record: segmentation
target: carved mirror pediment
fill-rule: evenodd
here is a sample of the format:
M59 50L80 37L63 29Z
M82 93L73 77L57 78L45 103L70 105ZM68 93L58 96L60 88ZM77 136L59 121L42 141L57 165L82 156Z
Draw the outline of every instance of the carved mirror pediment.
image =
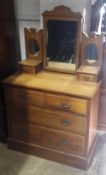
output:
M81 14L72 12L70 8L63 6L58 6L60 7L56 7L53 11L47 11L43 13L43 20L44 28L43 37L44 57L44 68L47 69L62 72L75 72L76 68L77 69L79 61L79 51L81 23Z

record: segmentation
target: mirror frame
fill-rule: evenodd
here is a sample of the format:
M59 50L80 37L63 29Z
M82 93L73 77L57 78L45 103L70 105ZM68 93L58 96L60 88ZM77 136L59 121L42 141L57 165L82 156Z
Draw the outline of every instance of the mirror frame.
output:
M89 33L88 38L84 33L83 36L81 43L81 65L97 66L101 66L102 65L103 51L103 37L101 34L100 36L95 34L90 34ZM97 47L97 51L98 55L97 56L97 60L93 63L88 63L88 62L85 57L84 52L87 45L90 45L88 44L93 44Z
M30 54L31 56L32 54L32 57L36 55L37 56L38 55L40 50L39 46L39 42L38 44L37 40L33 39L30 39L28 42L28 50ZM37 49L37 50L36 51L36 49Z
M42 49L43 51L42 46L42 30L38 31L34 28L29 28L31 29L24 28L25 42L26 55L26 59L38 59L42 60L43 54L43 52ZM34 55L30 53L29 48L29 42L30 40L34 40L38 43L39 47L39 53L36 55L35 53Z
M93 43L90 43L86 45L84 49L84 56L85 58L88 63L91 61L92 62L96 62L98 58L98 50L97 46Z
M52 11L46 11L42 14L43 16L43 60L44 58L43 64L43 68L45 69L59 72L72 73L74 74L77 69L79 66L79 60L80 48L81 32L81 23L82 15L79 13L72 12L70 8L63 6L57 6L59 7L55 7ZM47 40L46 40L47 24L48 20L53 20L74 21L78 22L77 37L75 53L75 71L65 69L61 70L63 69L54 68L50 68L47 66L48 64L46 56L46 46L47 48L46 44Z

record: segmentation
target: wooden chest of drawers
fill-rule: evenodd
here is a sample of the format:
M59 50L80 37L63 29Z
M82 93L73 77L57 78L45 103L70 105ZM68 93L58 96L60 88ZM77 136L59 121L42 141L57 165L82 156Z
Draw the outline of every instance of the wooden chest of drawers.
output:
M14 85L6 80L4 87L5 87L5 95L7 110L8 126L9 130L8 147L16 149L25 152L33 153L38 156L53 160L66 164L75 166L81 168L85 169L89 167L89 164L92 157L92 152L94 148L95 144L96 132L97 119L98 109L99 89L96 87L93 97L81 97L77 95L69 95L61 93L56 93L51 91L41 90L25 87L20 87L16 84Z

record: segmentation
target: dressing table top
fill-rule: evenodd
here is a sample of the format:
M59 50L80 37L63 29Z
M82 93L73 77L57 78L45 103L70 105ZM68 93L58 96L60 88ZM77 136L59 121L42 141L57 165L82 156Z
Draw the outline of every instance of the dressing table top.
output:
M88 82L80 81L77 80L75 75L65 74L53 72L46 71L42 71L34 75L23 73L17 73L4 80L3 83L12 85L22 87L29 88L33 89L46 91L69 95L77 96L87 98L92 98L95 94L99 87L99 83Z

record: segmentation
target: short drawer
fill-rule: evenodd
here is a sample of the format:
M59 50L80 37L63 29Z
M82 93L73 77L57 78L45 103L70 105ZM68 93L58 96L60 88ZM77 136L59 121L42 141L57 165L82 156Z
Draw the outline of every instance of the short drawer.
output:
M22 65L18 65L18 70L21 72L33 74L35 73L35 67L26 66Z
M15 120L20 120L21 122L25 122L38 124L42 126L45 126L51 128L57 129L63 131L71 132L83 135L85 135L86 124L86 120L85 117L83 117L77 114L62 112L55 112L48 110L44 110L37 108L32 107L26 108L25 106L13 105L12 108L8 109L10 110L10 116Z
M87 113L87 100L73 97L60 96L58 95L47 94L46 97L46 103L47 107L55 108L56 109L66 111L71 111L79 114L86 115Z
M64 132L58 132L54 130L48 129L49 128L38 127L34 125L24 125L20 123L16 125L13 122L12 124L12 138L18 139L24 141L38 145L43 146L65 152L70 153L75 153L82 154L84 150L84 138L85 137L72 134L68 134Z
M78 74L78 80L87 81L88 81L92 82L97 81L97 76L88 74Z
M34 106L44 106L44 93L42 92L36 91L34 90L30 90L18 88L8 88L7 93L7 98L8 96L7 100L14 101L14 102L18 102L26 104L30 104Z

